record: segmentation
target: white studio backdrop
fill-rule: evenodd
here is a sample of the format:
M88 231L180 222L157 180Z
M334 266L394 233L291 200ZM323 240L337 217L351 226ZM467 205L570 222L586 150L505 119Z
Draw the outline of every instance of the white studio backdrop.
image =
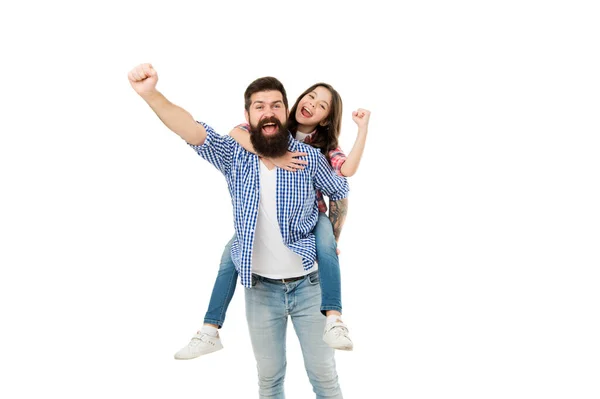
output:
M345 317L355 343L355 352L336 355L344 398L597 398L599 394L599 207L599 16L591 1L413 2L307 1L301 2L82 2L30 2L1 6L0 25L2 36L0 146L0 291L2 324L0 346L2 370L0 397L13 399L54 395L66 398L257 397L256 370L245 322L242 287L238 287L221 334L225 350L193 361L174 361L173 356L201 326L223 247L233 233L229 197L223 177L164 126L128 85L126 73L140 62L152 62L159 75L158 87L168 98L224 134L243 120L243 93L248 83L261 76L274 75L286 85L290 103L309 85L322 80L336 87L344 101L341 147L349 153L357 133L350 112L360 107L372 110L367 145L359 172L351 180L350 212L340 241ZM289 332L286 398L313 398L293 331Z

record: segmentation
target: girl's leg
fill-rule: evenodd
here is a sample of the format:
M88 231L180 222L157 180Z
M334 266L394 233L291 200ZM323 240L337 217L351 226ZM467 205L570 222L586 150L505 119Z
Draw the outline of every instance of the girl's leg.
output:
M235 236L226 246L222 255L219 271L214 285L209 304L205 317L203 326L191 340L188 345L183 348L175 354L175 359L192 359L222 349L222 344L217 330L223 325L227 309L233 296L237 282L238 274L231 258L230 249Z
M220 266L210 299L208 309L205 315L204 324L211 324L220 329L224 322L227 310L235 291L238 275L231 257L231 245L235 237L233 237L226 246L222 255Z
M341 281L339 261L337 253L337 244L334 237L332 225L327 215L321 212L319 215L317 224L313 232L315 235L318 266L320 278L322 295L321 304L321 311L325 316L332 313L327 311L336 311L334 313L341 314L342 310L341 295Z
M341 280L339 262L337 254L337 245L333 233L333 229L330 221L326 214L320 212L317 225L313 231L316 237L317 257L321 289L321 312L327 317L325 329L323 336L324 341L330 346L336 349L347 350L353 350L353 344L350 338L347 326L342 322L341 317L342 306L341 301Z

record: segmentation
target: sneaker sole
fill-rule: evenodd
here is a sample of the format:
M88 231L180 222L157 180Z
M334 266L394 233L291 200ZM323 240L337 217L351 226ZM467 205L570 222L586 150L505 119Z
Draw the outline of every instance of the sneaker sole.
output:
M201 353L196 356L192 357L177 357L175 354L174 359L177 360L192 360L202 356L210 354L220 350L224 348L222 347L221 347L210 351Z
M324 340L323 340L328 346L332 348L337 350L352 351L353 349L353 344L350 346L335 346L331 344Z
M331 346L333 349L347 351L353 351L353 346L351 347L346 346L342 347L335 347Z

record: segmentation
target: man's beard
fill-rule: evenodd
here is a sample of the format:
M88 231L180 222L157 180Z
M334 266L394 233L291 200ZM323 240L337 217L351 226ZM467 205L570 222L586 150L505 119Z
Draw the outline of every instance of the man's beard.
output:
M288 151L289 135L286 129L276 117L273 116L259 121L257 126L250 125L250 139L255 151L260 156L268 158L275 158L283 155ZM265 135L262 131L263 126L268 123L275 123L278 130L277 133L270 135Z

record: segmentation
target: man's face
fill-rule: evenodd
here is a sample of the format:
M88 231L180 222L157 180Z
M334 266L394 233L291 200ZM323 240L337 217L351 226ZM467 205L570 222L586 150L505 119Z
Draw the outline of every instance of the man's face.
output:
M255 150L259 155L267 157L277 157L285 154L288 146L289 134L285 126L287 122L287 111L283 102L283 97L281 92L277 91L264 91L252 94L250 108L246 113L247 120L251 127L251 133L250 138Z
M251 103L249 109L246 113L246 117L250 125L255 128L261 127L260 132L267 136L279 133L277 127L273 122L266 122L263 120L275 117L279 121L281 126L285 126L287 119L287 111L284 104L281 92L277 91L265 91L252 94L251 99Z

